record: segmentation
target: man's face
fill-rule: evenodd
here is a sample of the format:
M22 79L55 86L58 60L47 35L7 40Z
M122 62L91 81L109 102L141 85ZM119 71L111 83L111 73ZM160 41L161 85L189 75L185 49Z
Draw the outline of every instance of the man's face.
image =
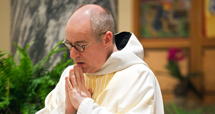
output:
M77 51L73 46L70 50L70 56L78 66L83 68L83 72L86 73L92 73L100 69L105 62L107 58L107 51L102 42L96 41L96 38L91 35L90 27L80 28L79 30L79 27L74 27L74 26L72 27L67 27L66 30L66 38L68 41L74 45L77 44L82 45L87 48L85 48L84 52L81 52ZM100 37L104 37L103 35ZM87 47L85 46L90 45Z

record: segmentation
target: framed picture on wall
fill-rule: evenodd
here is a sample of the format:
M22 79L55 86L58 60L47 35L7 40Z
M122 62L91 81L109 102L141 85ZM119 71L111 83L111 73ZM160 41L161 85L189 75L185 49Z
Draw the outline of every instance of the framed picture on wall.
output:
M189 22L190 20L189 16L190 8L190 4L191 0L140 0L139 3L140 7L139 24L139 33L140 37L144 39L159 39L168 38L172 39L177 38L188 38L190 34Z
M215 25L215 0L204 0L204 13L203 11L204 15L204 29L203 27L204 34L206 38L215 38L215 31L214 33Z

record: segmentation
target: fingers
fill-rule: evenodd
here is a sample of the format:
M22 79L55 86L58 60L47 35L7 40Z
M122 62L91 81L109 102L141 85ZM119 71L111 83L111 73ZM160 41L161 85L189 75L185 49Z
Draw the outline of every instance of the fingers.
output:
M74 66L74 71L76 78L76 80L78 84L76 85L80 86L78 87L85 86L85 84L83 72L82 67Z
M93 92L91 88L88 89L88 91L90 92L91 96Z
M80 76L81 80L81 84L85 87L85 82L83 73L83 69L81 67L79 71L81 75Z
M71 90L72 86L70 82L69 77L66 77L65 80L65 90L66 96L66 100L69 100L69 90Z
M76 104L80 103L80 102L76 100L82 100L87 97L89 97L90 98L92 93L92 89L89 90L89 92L85 86L84 77L82 68L77 66L76 64L69 72L69 77L67 77L65 78L66 84L65 83L66 93L66 98L69 98L71 102L75 109L76 108L77 108Z
M68 90L67 83L68 77L66 77L65 80L65 88L66 98L68 95Z
M74 72L76 80L78 87L82 86L81 85L81 75L83 74L80 74L80 66L79 68L76 64L74 67Z
M73 89L72 84L71 85L69 77L66 77L65 80L65 90L68 95L69 91L68 93L69 90L67 89Z
M77 89L77 86L76 77L74 73L74 70L72 68L69 73L69 81L73 84L71 84L73 88Z

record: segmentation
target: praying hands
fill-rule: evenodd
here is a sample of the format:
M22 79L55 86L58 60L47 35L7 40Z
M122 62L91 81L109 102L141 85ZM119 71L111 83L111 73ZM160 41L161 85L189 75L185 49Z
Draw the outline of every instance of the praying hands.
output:
M84 99L87 98L91 98L91 94L89 90L88 91L86 87L85 86L85 82L83 74L83 72L82 68L77 66L76 64L73 68L74 69L71 69L69 73L69 77L66 77L65 79L65 83L66 99L66 107L65 109L66 113L75 114L79 107L79 106Z

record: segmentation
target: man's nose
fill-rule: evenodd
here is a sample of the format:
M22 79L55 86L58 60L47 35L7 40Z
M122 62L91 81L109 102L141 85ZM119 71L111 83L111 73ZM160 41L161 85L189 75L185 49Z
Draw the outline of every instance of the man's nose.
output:
M70 49L70 57L74 59L75 58L79 56L80 56L80 52L78 51L73 47Z

